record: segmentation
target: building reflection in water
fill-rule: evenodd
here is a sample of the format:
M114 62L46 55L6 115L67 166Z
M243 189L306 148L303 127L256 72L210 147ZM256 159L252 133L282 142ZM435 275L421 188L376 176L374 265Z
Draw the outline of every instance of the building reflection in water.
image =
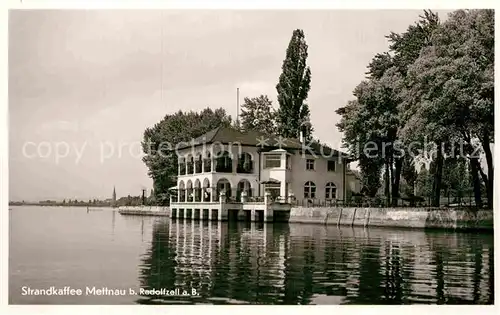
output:
M163 303L258 304L412 304L416 303L437 304L492 304L494 295L493 256L493 235L414 231L407 230L342 228L314 225L288 225L230 222L191 221L166 219L155 223L150 250L143 256L140 268L140 284L143 289L176 289L190 291L195 288L200 296L141 296L136 303L147 304Z

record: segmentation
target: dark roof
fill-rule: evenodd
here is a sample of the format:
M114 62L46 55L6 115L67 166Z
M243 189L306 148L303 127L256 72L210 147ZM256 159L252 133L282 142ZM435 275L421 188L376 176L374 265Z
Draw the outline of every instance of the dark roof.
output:
M263 150L270 149L301 150L303 147L299 139L293 138L281 138L275 135L270 135L256 131L240 131L232 127L223 127L221 126L209 131L201 136L196 138L190 143L186 143L178 148L180 149L189 147L192 145L196 146L205 144L218 143L225 144L236 143L247 146L254 146L262 148ZM310 145L310 150L305 150L320 155L324 155L334 157L341 155L348 160L349 156L345 153L332 149L327 146L315 142Z
M350 156L347 154L343 152L330 148L329 146L320 144L321 143L313 142L315 143L311 143L310 148L311 146L311 151L318 155L328 156L329 157L334 157L341 156L346 159L350 160Z
M280 148L279 142L278 141L279 137L274 135L269 135L255 131L247 131L243 132L231 127L223 127L221 126L209 131L206 133L192 140L195 146L200 145L214 143L218 142L224 144L237 143L248 146L257 146L265 148ZM281 148L285 149L301 149L301 143L296 139L282 138L282 143ZM191 147L191 143L187 143L179 148Z

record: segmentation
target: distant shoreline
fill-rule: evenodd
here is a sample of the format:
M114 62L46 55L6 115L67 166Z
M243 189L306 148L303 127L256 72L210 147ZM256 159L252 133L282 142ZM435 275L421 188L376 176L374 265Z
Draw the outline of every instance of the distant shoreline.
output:
M77 204L49 204L29 203L9 203L9 207L16 206L29 206L50 207L75 207L104 208L117 208L119 207L114 207L110 205L101 205L97 204L95 205L81 204L83 205Z

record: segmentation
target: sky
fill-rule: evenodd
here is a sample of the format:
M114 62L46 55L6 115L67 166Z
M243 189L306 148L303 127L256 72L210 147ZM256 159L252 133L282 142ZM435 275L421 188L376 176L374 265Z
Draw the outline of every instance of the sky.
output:
M276 86L287 47L294 29L303 29L309 49L308 63L312 73L311 88L308 99L315 137L336 148L340 148L342 136L335 125L341 119L334 111L352 99L352 91L365 77L366 67L374 55L388 50L386 35L392 31L401 32L417 20L422 11L402 10L243 11L101 10L24 10L10 10L9 17L9 195L10 200L80 199L110 198L115 185L118 197L140 194L142 188L152 189L152 181L142 160L140 144L145 129L160 121L165 115L181 110L198 111L207 107L215 108L224 107L231 116L236 116L236 88L240 89L240 99L267 94L277 109ZM437 11L444 20L448 11Z

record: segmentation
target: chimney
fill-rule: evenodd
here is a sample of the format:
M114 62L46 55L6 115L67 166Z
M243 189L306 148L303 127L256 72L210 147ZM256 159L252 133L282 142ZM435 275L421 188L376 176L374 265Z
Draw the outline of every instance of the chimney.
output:
M308 119L303 122L302 122L300 126L299 139L301 143L305 142L307 137L309 136L310 127L310 123Z

